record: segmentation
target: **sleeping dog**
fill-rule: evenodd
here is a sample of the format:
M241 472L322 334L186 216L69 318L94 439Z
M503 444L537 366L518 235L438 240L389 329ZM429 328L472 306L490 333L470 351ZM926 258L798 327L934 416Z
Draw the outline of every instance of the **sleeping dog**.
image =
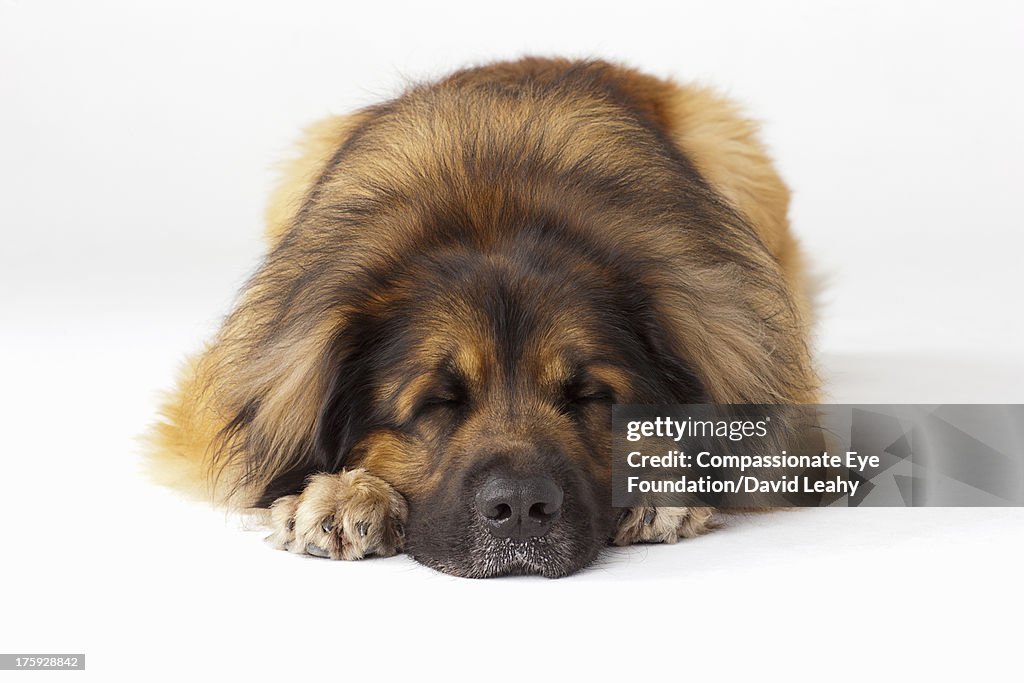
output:
M413 86L395 99L313 125L269 203L266 256L216 336L187 366L153 433L152 464L160 479L234 507L265 510L274 545L292 552L349 560L404 551L423 564L460 577L530 573L560 578L588 565L608 543L671 542L709 530L717 517L711 508L612 508L610 409L613 403L814 403L817 384L808 349L808 310L801 259L786 218L789 194L756 137L756 126L717 94L598 61L529 58L460 71L434 83Z

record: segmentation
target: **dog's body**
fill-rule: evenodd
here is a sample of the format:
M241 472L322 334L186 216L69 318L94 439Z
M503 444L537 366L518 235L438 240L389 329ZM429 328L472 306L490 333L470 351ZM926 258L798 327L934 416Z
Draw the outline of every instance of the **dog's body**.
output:
M670 541L704 532L713 517L708 509L636 509L619 516L610 505L610 403L807 403L815 401L815 377L807 350L808 316L800 257L787 223L788 192L756 138L756 127L710 91L681 86L606 63L527 59L460 72L378 106L316 125L274 196L268 213L269 253L215 339L189 366L155 433L154 461L163 480L245 508L271 505L272 538L279 547L344 560L405 549L422 563L462 576L484 576L528 572L560 577L588 564L606 542Z

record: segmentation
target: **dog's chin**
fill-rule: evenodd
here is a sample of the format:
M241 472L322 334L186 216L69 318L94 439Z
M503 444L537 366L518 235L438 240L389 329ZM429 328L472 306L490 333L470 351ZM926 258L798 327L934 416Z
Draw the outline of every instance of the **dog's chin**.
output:
M417 546L413 541L407 551L416 562L448 574L465 578L485 578L524 575L538 575L550 578L561 578L575 573L592 563L603 545L584 538L566 525L556 524L546 535L522 540L495 538L480 525L473 525L467 535L467 542L456 549L443 550Z

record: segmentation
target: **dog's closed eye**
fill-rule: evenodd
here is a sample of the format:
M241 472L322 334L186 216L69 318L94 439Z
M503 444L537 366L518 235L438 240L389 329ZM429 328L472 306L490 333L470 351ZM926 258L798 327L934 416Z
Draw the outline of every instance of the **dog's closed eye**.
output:
M414 414L418 417L426 416L441 411L453 412L463 410L469 403L469 394L464 383L458 378L454 376L445 376L440 381L425 392L417 403Z
M577 374L563 385L563 396L562 403L569 411L577 411L588 407L602 405L610 405L616 401L615 393L611 388L584 375Z
M455 408L460 407L464 404L465 400L462 396L452 393L443 393L445 394L432 395L425 397L420 403L417 412L422 412L438 408Z

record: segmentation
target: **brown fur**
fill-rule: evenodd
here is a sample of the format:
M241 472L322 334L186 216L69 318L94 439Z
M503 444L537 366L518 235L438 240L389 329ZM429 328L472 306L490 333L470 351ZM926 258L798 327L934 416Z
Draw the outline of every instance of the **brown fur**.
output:
M787 219L789 193L757 138L757 127L731 103L707 89L681 85L602 62L526 59L459 72L437 83L412 88L396 100L313 125L273 195L267 214L268 255L216 337L188 364L153 433L152 468L158 479L220 502L250 507L283 477L322 470L315 439L323 430L334 381L330 365L352 326L415 296L420 283L435 276L412 263L407 256L438 248L448 238L488 256L490 266L528 283L513 253L504 250L506 226L525 215L556 216L600 248L662 266L643 269L638 286L648 293L669 353L683 356L712 401L727 403L814 402L817 385L807 346L809 318L804 271ZM406 495L427 495L473 448L467 441L489 438L494 423L480 413L478 429L464 429L440 466L427 456L447 425L425 426L414 435L381 428L362 436L344 464L359 465ZM453 338L464 342L449 360L475 391L484 391L500 373L495 340L479 311L455 295L420 322L421 339L410 352L422 367L441 361ZM537 298L551 326L546 337L538 329L520 360L519 371L537 379L534 391L568 382L572 363L565 350L599 354L598 319L548 293ZM372 400L393 406L397 422L409 418L437 378L403 366L374 386ZM538 407L532 417L509 427L500 437L508 444L538 429L573 454L583 452L563 414ZM631 398L630 373L612 364L591 369L624 402ZM711 515L682 515L658 540L698 534ZM562 265L572 280L615 278L616 271L567 259ZM449 224L472 226L454 238L444 232ZM650 540L642 530L615 539ZM603 478L608 464L584 463Z

